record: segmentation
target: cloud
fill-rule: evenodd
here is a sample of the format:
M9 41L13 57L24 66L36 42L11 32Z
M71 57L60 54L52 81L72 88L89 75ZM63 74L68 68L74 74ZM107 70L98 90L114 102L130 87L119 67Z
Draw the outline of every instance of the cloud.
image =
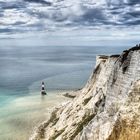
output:
M0 1L0 4L1 10L10 9L21 9L26 8L26 4L25 3L20 1L15 1L17 2L13 1L12 2L10 1L11 2Z
M138 0L127 0L127 2L126 3L130 5L133 5L140 4L140 1Z
M67 28L72 29L91 28L99 28L102 26L105 28L110 28L114 27L119 28L127 28L131 26L139 26L140 22L140 4L139 0L99 0L101 1L95 0L41 0L0 0L0 5L1 9L0 10L0 32L5 33L13 32L41 31L47 31L64 30Z
M2 28L4 29L0 29L0 33L9 32L11 32L11 30L7 28Z
M25 2L29 2L38 3L45 4L51 6L52 3L48 1L42 0L24 0Z

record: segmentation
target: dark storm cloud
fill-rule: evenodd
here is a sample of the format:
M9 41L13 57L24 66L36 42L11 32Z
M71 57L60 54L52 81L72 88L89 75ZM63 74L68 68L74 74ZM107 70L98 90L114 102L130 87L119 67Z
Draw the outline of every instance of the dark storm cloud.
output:
M82 26L86 28L93 26L94 27L106 26L106 24L108 28L114 26L121 27L121 26L126 28L129 26L136 26L140 25L140 1L138 0L102 0L102 2L100 2L96 0L92 0L87 2L86 0L76 0L78 1L70 0L62 0L50 1L52 2L45 0L11 0L4 1L4 0L0 2L0 24L4 27L0 27L0 31L1 33L6 32L11 32L18 31L18 33L21 29L21 32L28 31L56 30L59 29L75 27L77 28Z

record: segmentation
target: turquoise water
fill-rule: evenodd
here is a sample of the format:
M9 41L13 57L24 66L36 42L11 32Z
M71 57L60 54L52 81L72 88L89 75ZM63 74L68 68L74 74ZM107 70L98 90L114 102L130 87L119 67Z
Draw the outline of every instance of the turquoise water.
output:
M61 103L69 101L67 98L63 97L52 92L48 92L49 95L44 97L40 97L39 92L38 93L34 93L34 95L31 95L19 97L9 98L5 104L6 105L1 106L0 113L0 140L28 140L31 135L33 131L35 126L37 126L42 122L47 119L53 107L58 105Z
M111 47L111 46L106 47L102 46L95 47L87 46L73 46L69 47L61 46L56 46L52 47L46 46L33 47L13 46L1 46L0 49L0 140L27 140L33 129L36 125L44 120L48 117L48 110L54 106L68 100L57 95L59 91L75 90L81 88L84 86L95 64L96 55L101 54L107 54L107 55L119 53L130 46ZM40 88L42 79L45 82L48 94L43 100L40 94Z

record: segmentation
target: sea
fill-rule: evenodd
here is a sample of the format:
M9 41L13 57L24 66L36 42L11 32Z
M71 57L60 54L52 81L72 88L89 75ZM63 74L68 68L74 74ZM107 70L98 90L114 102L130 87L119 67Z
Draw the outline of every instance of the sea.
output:
M124 50L129 48L130 46L125 45L123 46L118 46L113 44L108 46L101 45L103 46L17 46L0 46L0 140L28 140L37 125L46 120L49 116L49 114L54 107L64 102L69 102L70 99L65 98L60 96L60 92L69 92L73 90L81 89L86 83L89 77L95 66L96 56L100 54L106 55L119 54ZM42 97L40 94L42 80L45 82L45 87L47 92L47 96Z

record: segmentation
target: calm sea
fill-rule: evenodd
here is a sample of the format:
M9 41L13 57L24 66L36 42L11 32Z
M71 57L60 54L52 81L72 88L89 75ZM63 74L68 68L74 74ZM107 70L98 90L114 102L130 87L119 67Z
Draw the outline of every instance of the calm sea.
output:
M4 46L0 48L0 94L8 95L11 94L17 94L21 96L24 94L28 94L29 88L34 83L43 79L45 79L46 85L48 90L63 89L75 89L80 88L84 85L90 74L95 64L96 55L101 54L107 54L107 55L119 53L123 50L127 48L127 46L117 47L97 46L99 47L85 46L74 46L70 47L60 46L48 47L50 46L30 47L13 47L15 46L8 47ZM34 87L36 91L37 90L41 90L37 87ZM38 86L40 86L40 82L39 84Z

